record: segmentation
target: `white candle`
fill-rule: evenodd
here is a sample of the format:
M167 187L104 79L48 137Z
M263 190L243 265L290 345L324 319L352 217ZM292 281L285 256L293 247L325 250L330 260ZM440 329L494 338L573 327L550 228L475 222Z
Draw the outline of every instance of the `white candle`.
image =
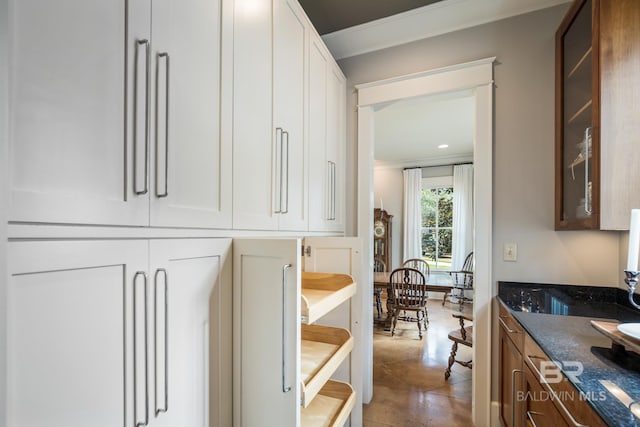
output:
M381 197L380 202L380 208L382 212L384 209L383 205L383 201Z
M640 209L632 209L631 212L630 228L629 233L628 258L627 263L627 271L638 271L638 260L640 244Z

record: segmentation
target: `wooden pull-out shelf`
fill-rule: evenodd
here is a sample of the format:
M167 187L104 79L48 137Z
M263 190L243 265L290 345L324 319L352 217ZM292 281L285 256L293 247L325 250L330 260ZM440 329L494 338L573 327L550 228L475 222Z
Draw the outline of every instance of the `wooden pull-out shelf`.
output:
M345 329L318 325L302 325L301 358L302 390L301 396L302 406L306 408L314 399L323 386L353 349L354 341L349 331Z
M331 380L324 385L310 406L301 410L301 427L342 427L347 420L355 403L355 393L353 389L349 384L342 382Z
M356 284L351 276L343 274L322 273L302 272L302 281L301 285L302 291L302 323L311 324L335 308L355 294L356 290Z

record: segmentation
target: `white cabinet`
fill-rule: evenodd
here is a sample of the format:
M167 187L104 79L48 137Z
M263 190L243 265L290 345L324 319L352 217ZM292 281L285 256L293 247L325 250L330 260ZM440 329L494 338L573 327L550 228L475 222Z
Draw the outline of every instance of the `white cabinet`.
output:
M234 380L234 427L262 426L267 419L270 425L295 426L321 425L342 426L351 416L352 426L361 425L361 364L357 361L360 353L359 312L352 306L351 299L357 290L354 278L342 270L358 264L360 253L357 239L346 239L337 245L330 240L312 257L305 257L305 268L311 271L316 267L334 267L339 273L308 273L302 271L300 252L302 241L298 239L268 240L235 239L233 253L233 318L234 354L233 376ZM313 242L323 242L320 237Z
M346 133L345 129L346 113L346 80L318 35L310 38L309 57L309 159L309 230L314 231L327 231L344 232L345 167Z
M179 2L168 0L154 2L152 18L151 1L11 0L10 5L11 20L10 85L10 220L22 222L223 227L230 227L230 138L221 135L221 50L221 8L218 0Z
M224 33L231 31L229 19L224 19L221 0L154 0L152 19L152 79L153 119L151 159L152 171L150 224L161 226L181 226L219 228L231 226L231 125L230 110L231 94L227 82L231 82L232 62L225 55L231 55L231 38Z
M225 262L230 239L202 239L200 240L13 242L9 244L8 341L8 425L40 427L117 426L133 427L147 420L149 426L228 426L231 421L229 391L231 378L220 366L231 361L230 336L208 326L230 321L230 312L225 300L230 298L229 264Z
M234 21L234 89L233 194L233 228L240 229L286 230L303 231L308 230L307 205L307 153L304 133L305 57L307 31L305 15L296 0L235 0Z

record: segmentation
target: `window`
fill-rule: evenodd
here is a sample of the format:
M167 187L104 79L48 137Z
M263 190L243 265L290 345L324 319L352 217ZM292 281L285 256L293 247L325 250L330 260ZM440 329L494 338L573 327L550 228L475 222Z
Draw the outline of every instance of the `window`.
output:
M422 255L429 263L432 269L442 269L446 270L451 269L453 210L453 188L451 184L447 185L435 185L431 181L425 179L423 185L421 201L422 207Z

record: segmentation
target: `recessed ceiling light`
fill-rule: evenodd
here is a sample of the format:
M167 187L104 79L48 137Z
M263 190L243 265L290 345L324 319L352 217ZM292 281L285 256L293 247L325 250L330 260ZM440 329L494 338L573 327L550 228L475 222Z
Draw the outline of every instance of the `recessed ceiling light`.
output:
M442 144L437 146L439 147L437 148L442 149L450 147L447 145L449 144Z

